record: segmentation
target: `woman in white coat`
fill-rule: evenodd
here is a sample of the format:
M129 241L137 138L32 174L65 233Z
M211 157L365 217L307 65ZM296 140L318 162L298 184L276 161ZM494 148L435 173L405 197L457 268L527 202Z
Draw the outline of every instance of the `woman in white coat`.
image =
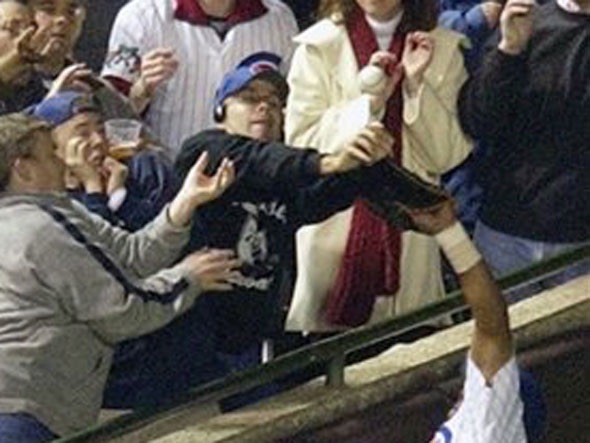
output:
M471 150L471 142L463 133L457 120L456 103L458 92L466 77L461 50L463 35L436 27L436 2L432 0L323 0L320 8L325 18L295 38L298 45L289 75L290 92L286 113L286 139L290 145L312 147L327 153L336 151L370 120L381 120L397 139L393 161L401 164L431 183L438 183L440 175L462 162ZM432 239L413 232L396 232L374 217L361 201L351 209L340 213L322 223L302 228L297 235L297 280L286 327L290 330L321 332L349 327L386 318L418 308L441 297L443 293L438 249ZM365 65L375 65L388 75L381 76L358 74Z

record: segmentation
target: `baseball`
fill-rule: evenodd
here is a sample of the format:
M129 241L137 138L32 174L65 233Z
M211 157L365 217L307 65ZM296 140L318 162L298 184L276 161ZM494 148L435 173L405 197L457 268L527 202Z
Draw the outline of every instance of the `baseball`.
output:
M373 95L377 95L382 94L386 83L387 77L386 73L379 67L375 65L366 65L359 73L359 78L360 86L362 93L365 93Z

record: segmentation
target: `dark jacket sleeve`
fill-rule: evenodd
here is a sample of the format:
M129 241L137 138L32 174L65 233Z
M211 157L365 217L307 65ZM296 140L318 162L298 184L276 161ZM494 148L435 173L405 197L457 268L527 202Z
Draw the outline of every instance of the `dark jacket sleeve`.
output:
M526 78L526 56L512 56L503 53L496 48L492 48L486 55L483 63L479 70L467 81L460 92L458 105L460 121L466 133L475 138L487 138L495 139L499 137L509 124L517 107Z
M87 208L91 212L100 216L105 220L109 221L112 224L117 224L118 220L108 206L109 197L105 194L96 192L94 193L87 193L76 190L74 191L68 191L68 194Z
M240 194L261 191L271 192L279 198L291 195L292 187L303 187L314 183L319 177L319 161L320 155L313 149L295 149L280 143L270 143L262 142L245 137L231 135L219 130L212 130L203 132L187 140L184 144L175 163L175 168L179 179L183 179L201 154L207 150L209 157L209 166L207 172L212 173L225 156L234 162L236 169L236 180L232 192L232 197L236 199L249 198Z
M123 221L127 229L134 231L144 226L158 215L166 204L172 200L178 189L176 177L172 166L168 160L154 152L144 151L131 158L128 164L129 172L129 178L126 183L127 195L121 206L116 212L116 216Z
M312 185L296 191L290 209L292 220L296 227L308 224L317 223L340 211L347 209L357 198L362 198L373 194L375 188L382 188L391 177L388 171L387 161L382 161L372 166L360 168L349 172L319 179Z

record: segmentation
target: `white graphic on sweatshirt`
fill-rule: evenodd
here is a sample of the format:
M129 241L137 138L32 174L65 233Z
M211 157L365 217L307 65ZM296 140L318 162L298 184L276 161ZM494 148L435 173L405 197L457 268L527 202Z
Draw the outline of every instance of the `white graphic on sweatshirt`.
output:
M279 254L270 252L267 231L261 224L261 218L272 218L279 220L282 224L286 224L286 205L274 202L260 204L242 203L238 205L248 214L243 224L236 246L237 255L243 261L243 267L241 272L231 279L231 283L240 287L265 291L269 289L274 279L274 268L280 261Z

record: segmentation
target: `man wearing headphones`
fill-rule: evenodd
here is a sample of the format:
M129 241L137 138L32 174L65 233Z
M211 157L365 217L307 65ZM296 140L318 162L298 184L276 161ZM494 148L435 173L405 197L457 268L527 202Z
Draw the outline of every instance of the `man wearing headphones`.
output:
M204 151L208 151L211 165L215 165L224 157L231 158L236 167L236 183L225 198L196 215L189 251L205 247L225 247L235 249L243 264L232 282L234 290L221 301L210 298L217 327L218 345L221 353L234 357L250 355L249 364L257 362L262 339L282 335L284 315L289 305L295 268L294 241L296 230L303 225L318 222L348 207L357 198L368 195L376 189L387 189L388 195L395 199L403 193L415 195L415 189L396 176L400 171L393 170L385 159L390 153L393 139L380 123L371 123L339 153L320 155L315 150L293 149L280 143L282 136L283 109L288 91L287 83L278 70L278 56L268 53L257 53L247 58L224 78L216 93L214 107L215 129L203 131L186 140L175 163L180 177L184 176L195 159Z
M224 244L237 251L244 264L233 281L234 289L221 304L211 298L218 326L219 347L222 353L236 356L248 354L256 361L262 340L282 330L282 310L288 305L294 268L293 244L295 231L301 225L318 221L350 205L363 186L359 178L365 168L388 156L393 140L380 125L370 126L340 154L321 156L312 151L292 149L278 142L282 139L283 109L288 91L287 83L278 70L279 57L270 53L258 53L249 57L225 76L215 95L214 116L217 127L199 133L185 142L176 161L176 169L182 178L196 158L207 149L213 166L225 155L234 160L238 177L237 184L227 198L217 205L210 205L204 214L197 215L190 250ZM324 178L335 173L338 177Z

